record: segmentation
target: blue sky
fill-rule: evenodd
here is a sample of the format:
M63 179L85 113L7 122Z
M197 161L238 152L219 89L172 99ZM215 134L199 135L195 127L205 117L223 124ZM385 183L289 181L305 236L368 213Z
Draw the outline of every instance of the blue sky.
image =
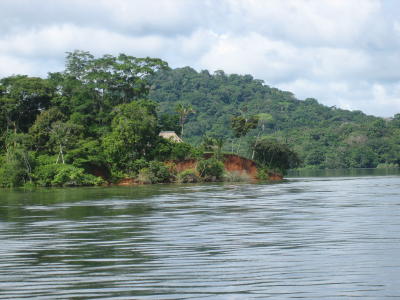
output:
M147 56L163 58L173 67L190 66L198 70L207 69L211 71L221 69L228 73L250 74L269 85L293 92L298 99L312 97L324 104L354 110L361 110L369 114L388 117L400 112L400 1L392 0L186 0L111 0L0 0L0 77L16 74L27 74L33 76L45 76L48 71L61 71L64 67L65 52L77 49L89 51L96 55L124 53L139 57Z

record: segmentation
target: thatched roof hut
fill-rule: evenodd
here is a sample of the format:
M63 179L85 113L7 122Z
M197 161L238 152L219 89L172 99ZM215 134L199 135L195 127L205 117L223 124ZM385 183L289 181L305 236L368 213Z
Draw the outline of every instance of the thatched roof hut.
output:
M161 131L159 134L159 136L164 137L162 138L168 139L174 142L180 143L183 142L181 138L174 132L176 131Z

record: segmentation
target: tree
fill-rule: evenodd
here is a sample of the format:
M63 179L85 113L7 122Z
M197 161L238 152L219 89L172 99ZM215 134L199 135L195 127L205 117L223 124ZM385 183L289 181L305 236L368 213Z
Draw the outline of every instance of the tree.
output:
M124 103L147 96L149 89L147 78L155 72L162 69L168 69L168 64L160 59L154 58L138 58L122 54L117 56L105 55L99 58L95 58L90 52L76 51L67 53L67 60L65 74L73 77L88 86L93 90L97 92L98 97L103 99L106 98L114 105Z
M29 130L29 134L33 137L34 145L37 151L45 151L51 149L50 140L50 134L53 129L52 124L56 122L63 122L67 120L66 116L62 113L60 111L57 107L52 107L48 109L41 112L37 117L34 123Z
M116 107L113 113L114 117L112 121L112 132L103 138L103 146L105 154L113 170L122 170L129 173L129 167L132 162L141 158L149 158L150 154L158 139L158 131L156 114L155 109L155 104L150 101L142 100L126 104L122 104Z
M158 118L158 119L160 130L165 131L172 131L179 132L179 131L181 128L180 123L180 119L179 115L175 114L161 114Z
M55 121L57 122L52 123L51 128L49 131L50 137L50 141L57 146L58 150L58 156L56 161L56 165L61 158L62 164L65 164L64 156L66 147L73 143L76 138L79 131L80 127L76 125L69 122Z
M100 135L97 131L99 127L111 124L111 112L115 106L137 100L146 98L150 88L148 81L149 76L162 69L168 69L168 64L160 59L154 58L138 58L122 54L117 56L107 55L97 58L88 52L82 51L67 52L65 71L60 73L50 73L49 77L51 83L58 92L54 100L61 108L62 112L73 116L75 122L85 126L94 133Z
M225 142L225 141L222 137L212 138L214 137L204 136L203 138L202 147L203 147L205 151L211 151L213 152L216 159L221 160L222 156L222 149Z
M231 119L231 125L235 135L238 138L244 136L248 133L250 129L253 129L257 127L259 119L258 116L244 117L246 116L236 116Z
M178 103L176 107L176 111L179 115L179 122L181 126L181 137L183 137L184 129L184 124L187 118L190 114L195 112L193 108L190 104L186 104Z
M239 140L239 141L237 149L237 153L239 153L241 137L245 136L249 131L251 129L253 129L257 127L259 119L258 116L252 116L248 117L241 115L242 116L237 116L232 118L231 121L231 126L234 132L235 137L240 139Z
M35 120L36 116L43 110L49 107L53 91L49 85L47 80L39 78L19 75L4 78L0 80L0 128L3 130L13 129L14 133L21 132L26 132Z
M297 154L289 148L290 147L286 144L281 143L274 139L264 138L254 145L255 154L254 158L261 166L266 167L273 170L278 170L284 174L288 169L296 167L300 164L300 160Z
M31 140L30 136L26 134L16 133L9 131L5 142L6 150L4 156L0 156L0 187L17 187L29 181L32 182L32 158L28 150L31 145Z

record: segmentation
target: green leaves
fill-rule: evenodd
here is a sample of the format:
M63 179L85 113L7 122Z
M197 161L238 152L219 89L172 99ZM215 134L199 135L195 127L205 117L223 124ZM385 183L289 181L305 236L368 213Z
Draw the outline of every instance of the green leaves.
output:
M284 174L286 170L299 166L300 160L295 152L289 148L288 144L281 143L275 140L271 139L262 139L253 145L255 153L254 158L260 165L273 170L278 170Z
M179 115L179 122L181 126L181 137L183 137L184 129L184 124L186 120L189 115L195 112L193 108L190 104L186 104L178 103L176 106L176 111Z
M244 136L248 133L250 129L253 129L257 127L259 119L257 116L252 116L248 118L247 118L243 116L236 116L231 119L231 125L234 132L235 137L239 138L240 137Z
M111 133L103 138L103 149L108 161L114 169L126 170L126 167L129 161L148 157L157 140L158 132L157 122L154 103L145 101L138 101L127 104L123 104L115 108L113 113L114 117L112 121L112 129Z
M36 116L40 111L49 107L51 99L54 93L47 80L39 78L19 75L4 78L0 80L0 130L12 129L15 132L26 132L35 120Z
M38 185L43 186L82 186L99 185L105 182L99 177L94 176L90 174L86 174L82 168L78 168L71 165L65 164L56 164L52 163L52 164L39 165L36 170L35 174Z
M198 161L196 169L200 176L202 178L206 181L215 181L221 179L224 173L224 164L216 158L212 157L212 158L200 160Z
M168 64L160 59L154 58L138 58L122 54L115 57L110 55L105 55L99 58L96 58L88 52L78 50L73 52L68 52L67 56L66 69L65 74L74 78L93 91L101 98L107 98L111 105L115 105L127 102L147 96L149 89L146 79L155 72L162 69L168 69Z

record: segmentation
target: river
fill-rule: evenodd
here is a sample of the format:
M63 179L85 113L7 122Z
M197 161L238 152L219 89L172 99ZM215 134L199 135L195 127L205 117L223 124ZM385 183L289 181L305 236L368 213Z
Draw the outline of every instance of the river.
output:
M15 190L0 190L0 299L217 299L290 299L294 298L315 299L339 299L357 297L363 299L400 298L400 175L395 172L391 173L340 176L292 177L285 182L274 184L213 184L191 185L159 185L128 187Z

